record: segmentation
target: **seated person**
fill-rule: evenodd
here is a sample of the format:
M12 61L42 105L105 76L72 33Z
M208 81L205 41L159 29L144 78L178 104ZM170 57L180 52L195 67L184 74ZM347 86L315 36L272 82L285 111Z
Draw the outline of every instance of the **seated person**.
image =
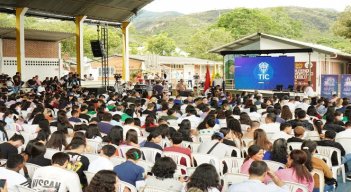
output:
M88 169L89 172L96 173L100 171L101 170L112 170L114 166L110 159L112 157L113 157L116 151L116 149L114 146L110 145L104 145L101 150L100 153L100 157L99 157L90 163Z
M19 172L24 166L24 159L22 155L18 154L12 154L8 156L8 161L7 159L6 167L0 167L0 179L5 179L7 184L8 190L9 191L17 191L16 186L16 185L29 186L29 184L26 178L21 174ZM4 191L2 190L0 190L0 191Z
M14 154L18 154L18 148L22 146L24 143L24 138L22 135L16 134L12 136L8 142L1 143L0 146L0 159L8 159L9 155Z
M191 150L188 148L186 148L182 147L182 143L183 139L182 133L178 132L176 132L172 134L171 137L172 146L170 147L165 147L163 151L166 152L166 151L175 152L181 153L187 155L191 160ZM186 167L186 163L184 157L182 160L181 158L180 164L185 165Z
M222 143L224 138L224 137L223 133L219 132L215 132L212 136L211 138L212 140L207 142L201 143L198 149L198 153L207 154L213 155L220 159L224 158L226 156L231 156L231 152L230 147Z
M296 126L294 129L294 137L289 138L287 141L288 143L291 142L302 142L304 141L303 136L304 138L305 128L301 126Z

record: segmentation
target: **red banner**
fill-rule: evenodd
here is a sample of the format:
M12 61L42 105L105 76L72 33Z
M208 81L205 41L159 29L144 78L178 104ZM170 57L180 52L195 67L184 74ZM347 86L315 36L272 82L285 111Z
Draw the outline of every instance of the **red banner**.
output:
M309 69L308 62L295 62L295 88L299 86L301 88L308 85ZM311 62L311 76L312 86L315 91L316 89L316 62Z

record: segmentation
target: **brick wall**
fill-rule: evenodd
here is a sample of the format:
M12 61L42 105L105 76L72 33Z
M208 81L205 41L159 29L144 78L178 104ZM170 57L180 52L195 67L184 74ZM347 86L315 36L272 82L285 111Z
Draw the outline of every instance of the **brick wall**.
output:
M25 57L30 58L58 58L58 43L60 42L56 42L36 41L26 40L25 43ZM8 39L3 39L3 56L6 57L16 57L16 40Z

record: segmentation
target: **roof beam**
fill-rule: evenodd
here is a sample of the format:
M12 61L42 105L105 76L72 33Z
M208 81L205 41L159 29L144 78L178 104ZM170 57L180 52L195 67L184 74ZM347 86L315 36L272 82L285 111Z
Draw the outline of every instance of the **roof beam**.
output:
M313 52L313 49L311 48L307 48L303 49L280 49L262 50L248 50L230 51L220 51L220 54L224 56L224 55L233 54L243 55L252 54L269 54L280 53L284 54L289 53L309 53Z

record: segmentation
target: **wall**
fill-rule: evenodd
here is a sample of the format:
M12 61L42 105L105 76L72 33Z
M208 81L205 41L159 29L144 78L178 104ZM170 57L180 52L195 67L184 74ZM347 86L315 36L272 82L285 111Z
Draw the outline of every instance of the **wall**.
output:
M58 46L59 48L59 42L55 42L37 41L26 40L25 43L25 57L28 58L58 58L59 56L59 51ZM3 39L3 56L6 57L16 57L16 40L8 39Z

